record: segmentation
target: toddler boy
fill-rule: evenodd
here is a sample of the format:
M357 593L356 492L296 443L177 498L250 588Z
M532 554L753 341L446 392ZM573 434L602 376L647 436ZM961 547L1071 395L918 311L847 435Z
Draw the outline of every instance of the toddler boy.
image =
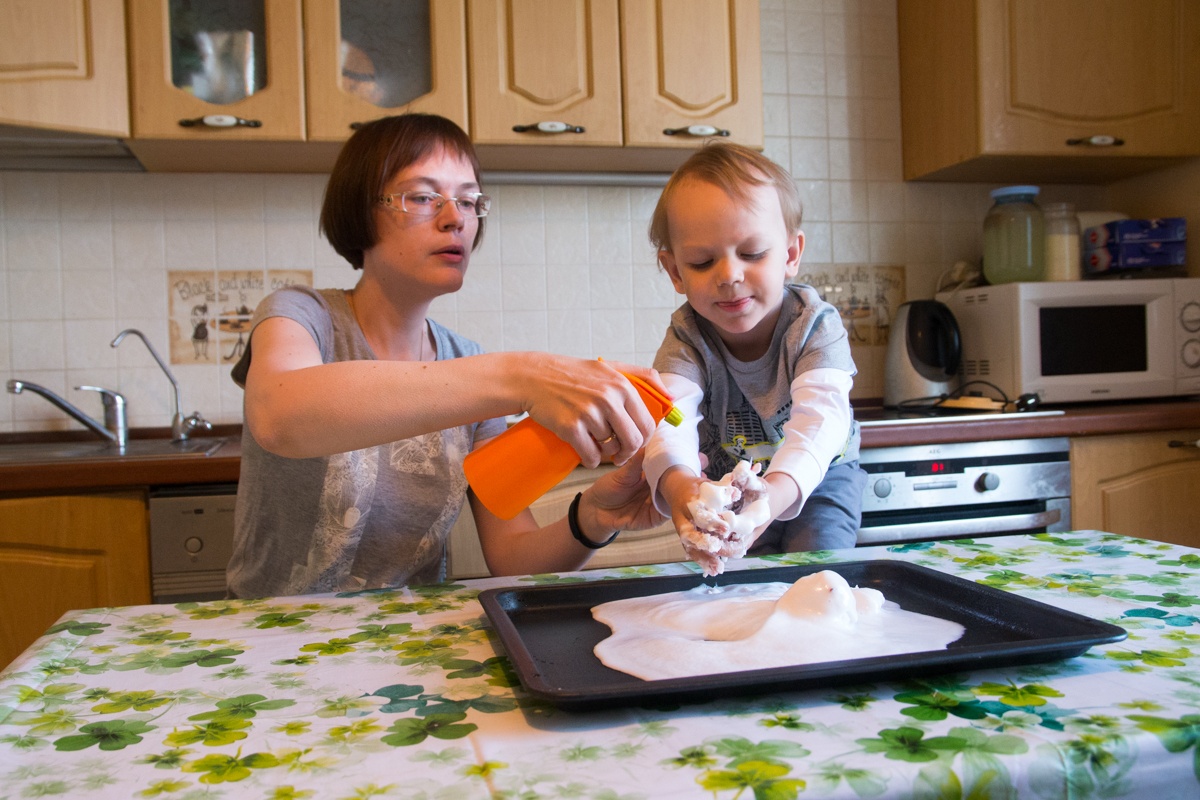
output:
M856 369L838 312L811 287L789 283L797 274L804 243L797 186L785 170L753 149L717 142L698 150L670 178L653 213L649 232L661 265L686 301L676 312L653 363L686 419L678 429L661 424L647 445L644 469L659 511L672 518L687 553L710 575L721 572L728 557L855 546L866 474L858 467L859 431L848 400ZM735 483L743 502L766 499L767 520L746 537L697 526L692 510L703 483L730 474L740 460L762 467L762 476L746 480L744 467Z

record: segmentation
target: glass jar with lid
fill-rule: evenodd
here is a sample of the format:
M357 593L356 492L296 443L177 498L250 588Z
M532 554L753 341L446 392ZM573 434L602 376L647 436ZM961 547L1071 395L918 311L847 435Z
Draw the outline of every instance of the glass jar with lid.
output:
M1079 280L1081 276L1081 231L1074 205L1070 203L1049 203L1044 206L1045 232L1045 268L1044 281L1062 281Z
M1043 212L1035 201L1040 189L1035 186L1012 186L992 190L993 205L984 219L984 244L983 273L990 284L1043 280L1044 275L1045 233Z

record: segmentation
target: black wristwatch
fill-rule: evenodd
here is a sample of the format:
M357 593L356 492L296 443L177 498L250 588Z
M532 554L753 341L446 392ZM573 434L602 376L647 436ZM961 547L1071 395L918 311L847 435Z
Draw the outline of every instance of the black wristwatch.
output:
M609 538L602 542L597 543L587 538L580 529L578 519L578 507L583 493L577 493L570 505L567 516L568 524L573 537L579 542L589 549L598 550L610 544L616 539L620 532L619 530L614 532Z

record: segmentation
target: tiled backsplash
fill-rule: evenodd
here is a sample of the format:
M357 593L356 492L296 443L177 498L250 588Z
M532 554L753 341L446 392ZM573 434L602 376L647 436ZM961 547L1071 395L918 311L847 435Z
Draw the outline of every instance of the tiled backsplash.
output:
M116 389L128 396L131 426L168 426L172 410L170 385L145 348L131 341L114 350L107 343L124 327L140 328L165 358L168 330L170 271L311 270L317 287L352 287L358 275L316 233L324 176L0 172L0 375L41 383L98 417L99 400L72 387L86 383ZM806 248L801 273L872 288L889 285L889 303L932 295L939 276L959 259L979 259L981 224L991 186L902 182L901 175L899 89L894 0L762 0L766 152L796 176L805 200ZM641 187L488 184L497 199L484 242L473 258L464 289L435 303L432 316L493 350L536 349L650 364L671 312L680 302L649 248L645 229L660 189ZM241 422L241 395L223 361L218 364L174 366L186 414L197 409L213 422ZM39 397L0 394L0 432L74 427L74 423ZM884 346L873 328L853 340L859 372L855 397L880 397ZM1104 207L1095 187L1047 187L1084 209Z

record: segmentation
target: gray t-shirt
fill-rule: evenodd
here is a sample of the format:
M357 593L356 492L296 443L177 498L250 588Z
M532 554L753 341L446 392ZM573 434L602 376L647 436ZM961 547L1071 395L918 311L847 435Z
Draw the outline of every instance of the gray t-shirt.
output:
M767 352L754 362L742 362L731 355L710 322L699 316L687 302L676 311L653 364L657 371L681 375L704 389L698 430L701 452L708 456L707 477L716 481L732 470L739 460L761 462L764 473L784 437L784 427L792 411L791 385L796 376L813 369L830 368L856 373L846 333L836 309L821 298L814 288L801 284L789 284L784 292L780 317ZM858 423L853 421L845 445L829 465L858 459L860 438Z
M236 507L234 550L227 572L230 591L237 597L263 597L434 583L444 579L446 541L464 504L467 487L461 463L474 444L504 431L504 419L497 418L361 450L324 457L293 459L269 453L258 444L249 425L243 427L241 468ZM290 287L271 293L255 310L250 341L231 375L243 387L252 355L253 327L266 318L280 316L294 320L306 328L318 345L324 363L376 359L354 317L343 291ZM440 360L482 353L480 346L429 320ZM362 397L349 400L358 403L403 402L403 398Z

